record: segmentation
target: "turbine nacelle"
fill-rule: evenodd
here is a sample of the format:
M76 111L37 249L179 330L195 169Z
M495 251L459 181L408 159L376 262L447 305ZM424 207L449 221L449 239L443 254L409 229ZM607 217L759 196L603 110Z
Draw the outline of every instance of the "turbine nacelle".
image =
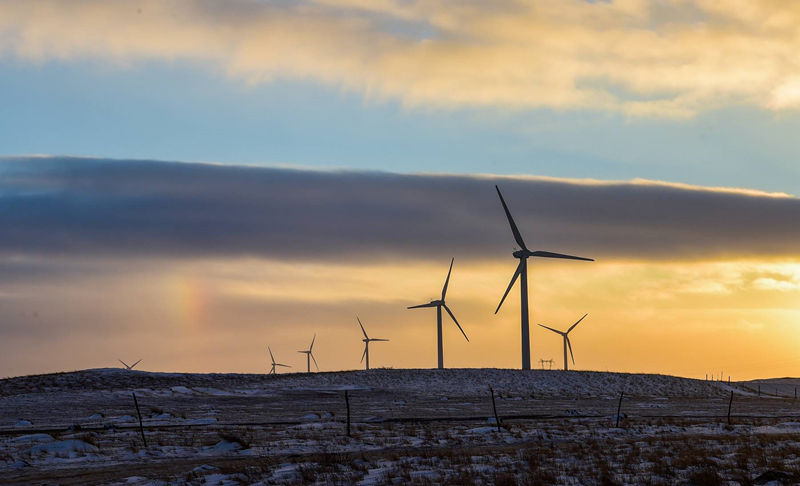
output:
M428 303L412 306L408 306L407 309L429 308L444 307L445 305L446 304L442 301L432 301Z

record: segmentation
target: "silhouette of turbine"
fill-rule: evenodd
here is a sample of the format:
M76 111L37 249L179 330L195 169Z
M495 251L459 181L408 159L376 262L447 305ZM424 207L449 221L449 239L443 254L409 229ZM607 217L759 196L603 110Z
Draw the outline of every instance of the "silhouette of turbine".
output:
M126 370L133 370L133 369L138 363L142 361L142 359L140 359L131 365L129 365L120 359L117 360L121 363L123 363L122 364Z
M470 341L464 331L461 327L456 318L445 302L445 298L453 265L454 257L451 262L447 277L442 290L441 299L432 301L426 304L417 305L408 307L408 309L435 307L437 310L437 328L438 350L438 369L443 369L443 350L442 327L442 307L447 312L464 336L468 343Z
M268 374L273 375L277 374L276 371L276 367L280 366L281 367L291 367L291 366L283 364L277 363L276 362L270 348L268 345L268 350L270 355L271 361L271 368Z
M512 255L520 260L516 270L495 312L497 313L517 279L520 278L521 312L522 370L530 370L530 341L527 276L527 258L534 257L555 258L588 261L594 261L593 259L544 251L532 251L528 249L512 217L498 186L495 186L515 240L521 249L513 252Z
M555 329L549 327L542 324L538 325L542 327L552 331L562 336L563 338L564 367L564 371L568 371L567 350L569 347L569 352L574 366L575 362L573 353L568 335L588 314L586 314L576 322L565 332L559 331Z
M310 363L312 359L318 372L319 370L317 363L312 353L312 351L316 335L314 334L312 341L308 350L302 350L297 353L302 353L307 355L307 372L310 373Z
M369 364L369 343L373 341L381 341L385 342L390 340L386 339L378 338L369 338L361 322L359 317L357 315L357 319L362 331L365 338L361 340L365 343L364 353L362 354L361 363L366 359L366 365L365 369L368 370L370 369Z

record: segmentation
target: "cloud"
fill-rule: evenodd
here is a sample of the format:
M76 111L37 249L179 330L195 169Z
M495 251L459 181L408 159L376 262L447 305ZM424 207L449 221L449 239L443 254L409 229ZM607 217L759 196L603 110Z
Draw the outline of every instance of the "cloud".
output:
M410 106L440 107L483 106L518 109L544 108L606 110L636 116L683 117L724 106L747 104L771 110L795 109L798 105L797 86L800 6L780 0L631 0L589 2L585 0L476 2L384 0L227 1L223 4L208 0L148 0L107 2L100 0L0 0L0 54L36 61L91 59L125 64L145 60L186 60L212 64L228 75L254 83L283 79L308 79L360 93L371 99L398 99Z
M0 253L11 267L32 263L36 256L68 257L72 259L240 257L299 260L359 260L446 259L453 255L489 261L511 252L514 243L493 186L499 183L529 247L606 259L699 259L739 257L781 257L797 255L796 243L799 238L800 199L745 190L691 187L646 181L622 182L576 181L550 178L442 175L407 175L375 172L302 170L245 166L55 157L0 158Z

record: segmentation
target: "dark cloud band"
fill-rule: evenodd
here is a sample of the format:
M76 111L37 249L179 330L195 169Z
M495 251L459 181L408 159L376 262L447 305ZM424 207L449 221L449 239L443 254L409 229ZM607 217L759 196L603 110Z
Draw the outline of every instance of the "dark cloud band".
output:
M453 255L490 259L510 252L514 244L493 185L499 184L530 248L581 254L597 258L700 258L743 255L795 255L800 237L800 199L642 183L581 183L550 179L441 175L404 175L374 172L318 171L241 166L55 157L0 158L0 253L63 256L223 257L258 256L273 258L444 258Z

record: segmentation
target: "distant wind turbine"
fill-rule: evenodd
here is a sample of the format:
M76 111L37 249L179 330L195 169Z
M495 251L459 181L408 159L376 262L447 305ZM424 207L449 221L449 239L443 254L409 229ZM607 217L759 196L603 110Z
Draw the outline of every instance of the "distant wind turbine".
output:
M530 370L530 339L527 278L527 258L534 257L555 258L588 261L594 261L593 259L544 251L532 251L528 249L512 217L498 186L495 186L515 240L521 249L513 252L512 255L520 260L519 264L495 312L497 314L505 299L519 276L520 280L521 308L522 370Z
M456 318L445 302L445 298L453 265L454 257L451 262L447 277L442 290L441 299L432 301L430 303L407 307L411 309L433 307L437 308L437 328L438 350L438 368L443 370L443 350L442 327L442 307L447 312L464 336L468 343L470 341L464 331L461 327Z
M129 365L120 359L117 360L121 363L123 363L122 364L126 370L133 370L133 369L138 363L142 361L142 359L140 359L131 365Z
M369 364L369 343L373 341L380 341L385 342L389 341L388 339L376 338L370 338L367 334L359 317L357 315L357 319L362 331L365 338L361 340L365 343L364 353L362 354L361 363L366 359L366 365L365 369L368 370L370 369Z
M277 363L276 362L269 346L268 345L268 350L270 355L271 361L271 368L269 373L267 374L272 375L278 374L276 372L276 367L280 366L281 367L291 367L291 366L283 364Z
M586 314L576 322L565 332L559 331L555 329L549 327L542 324L538 325L542 327L552 331L562 336L563 338L564 367L564 371L568 371L567 350L569 347L569 352L574 366L575 362L573 353L568 335L588 314Z
M307 354L307 372L310 373L310 363L312 359L318 372L319 370L317 363L312 353L312 351L316 335L314 334L312 341L308 350L302 350L297 352Z

